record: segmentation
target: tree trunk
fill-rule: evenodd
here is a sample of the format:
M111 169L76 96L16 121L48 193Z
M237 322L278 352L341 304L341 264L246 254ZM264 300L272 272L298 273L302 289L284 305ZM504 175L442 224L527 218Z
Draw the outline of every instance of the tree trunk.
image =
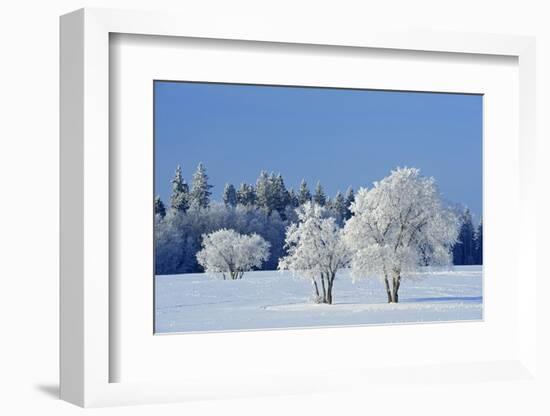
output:
M392 298L394 303L398 303L399 296L398 293L400 285L400 273L393 278Z
M388 302L388 303L392 303L393 301L392 290L390 289L389 282L387 276L384 279L387 294Z
M318 299L320 295L319 296L319 291L317 283L315 279L312 279L313 284L315 289L315 294L317 298Z
M325 275L321 274L321 278L322 288L323 296L322 300L324 304L325 303L327 302L327 296L325 284L324 280L324 276Z
M335 277L333 273L329 278L328 276L328 283L327 281L328 286L327 297L327 302L328 304L332 304L333 296L332 298L333 283Z

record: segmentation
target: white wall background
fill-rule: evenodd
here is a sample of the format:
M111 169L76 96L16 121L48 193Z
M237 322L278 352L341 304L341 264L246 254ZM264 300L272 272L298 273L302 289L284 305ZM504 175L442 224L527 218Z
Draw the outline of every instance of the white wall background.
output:
M29 414L74 414L83 410L57 400L58 350L58 16L83 6L145 9L178 10L208 20L209 14L260 16L287 24L326 26L342 25L360 28L366 25L387 21L392 26L480 32L536 35L538 39L538 93L539 165L549 165L550 124L546 119L550 114L550 13L545 0L466 0L456 1L434 0L288 1L284 0L258 1L234 0L230 1L106 0L71 1L67 0L13 0L3 2L0 11L0 52L0 183L2 194L0 209L0 304L0 413L8 415ZM544 393L501 383L489 386L484 397L476 387L458 384L452 394L441 386L433 386L422 405L409 408L410 397L426 394L420 389L412 389L382 408L383 401L392 397L371 397L366 390L362 396L343 393L314 397L276 397L256 399L94 410L98 414L150 414L224 415L331 414L465 414L548 414L550 405L541 399ZM540 214L550 212L548 181L541 181ZM540 325L543 351L550 351L548 317ZM547 256L548 244L540 237L539 256ZM540 219L540 235L548 234L548 221ZM543 304L540 308L541 316L550 317L549 308ZM539 175L549 179L547 166L541 166ZM548 283L544 282L538 290L548 290ZM548 360L540 354L547 371Z

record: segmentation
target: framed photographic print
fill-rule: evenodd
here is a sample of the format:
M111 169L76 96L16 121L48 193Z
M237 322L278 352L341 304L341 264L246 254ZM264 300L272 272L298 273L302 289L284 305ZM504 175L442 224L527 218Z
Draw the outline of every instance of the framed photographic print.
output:
M470 94L361 90L357 89L159 81L154 81L155 131L155 333L377 324L436 321L477 320L482 319L482 95Z
M81 406L146 403L273 394L343 391L362 386L385 396L383 385L399 378L402 390L415 383L428 392L432 383L529 380L534 370L536 304L530 287L535 283L531 228L533 166L534 52L532 38L463 34L387 33L374 30L358 34L280 28L243 21L238 33L231 22L204 25L189 16L87 9L61 17L61 207L61 396Z

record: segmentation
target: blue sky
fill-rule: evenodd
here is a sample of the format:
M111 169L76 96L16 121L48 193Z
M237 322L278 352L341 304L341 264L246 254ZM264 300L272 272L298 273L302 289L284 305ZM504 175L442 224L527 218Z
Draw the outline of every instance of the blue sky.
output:
M468 206L478 219L482 211L482 96L473 95L379 91L173 82L158 82L154 83L155 93L155 192L165 201L169 200L171 178L177 165L181 165L185 178L189 183L199 161L204 163L213 186L213 199L220 200L224 184L228 182L238 186L241 182L254 183L261 169L282 173L287 187L296 189L303 177L312 189L319 180L329 196L333 196L338 190L345 191L348 186L358 189L386 176L397 166L418 167L425 176L434 176L445 199Z

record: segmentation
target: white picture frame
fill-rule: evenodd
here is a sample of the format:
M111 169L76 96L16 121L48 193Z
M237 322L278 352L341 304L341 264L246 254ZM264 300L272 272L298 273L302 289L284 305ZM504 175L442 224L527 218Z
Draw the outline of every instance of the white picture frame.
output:
M402 32L370 30L355 32L308 31L256 21L228 22L223 19L213 22L196 21L190 16L160 13L90 9L83 9L61 17L61 362L61 398L81 406L97 406L178 401L222 397L245 397L265 394L308 393L348 389L352 386L383 384L398 376L404 384L418 382L428 385L434 381L479 383L484 380L532 381L536 375L536 301L534 297L537 275L535 264L536 199L533 195L535 179L535 42L533 38L514 36L454 33ZM335 48L366 48L431 52L444 54L495 55L512 57L518 60L519 76L519 146L516 202L519 219L516 267L524 272L516 294L517 308L517 343L512 350L494 360L483 357L469 361L432 363L421 360L404 368L381 366L335 367L320 373L305 369L299 372L268 372L255 378L237 377L222 370L214 381L211 374L197 370L188 377L155 377L150 374L141 381L128 381L113 376L112 368L123 358L113 344L119 328L111 322L117 307L114 294L117 290L110 279L116 259L110 258L110 228L113 224L110 188L117 161L110 156L110 76L109 70L110 34L144 35L308 45L329 45ZM319 329L314 336L329 337L335 329ZM230 335L235 345L242 341L247 335L237 333ZM285 335L298 343L303 336L298 332L290 332ZM319 383L320 374L331 374L330 382ZM170 337L163 337L163 343L170 343Z

